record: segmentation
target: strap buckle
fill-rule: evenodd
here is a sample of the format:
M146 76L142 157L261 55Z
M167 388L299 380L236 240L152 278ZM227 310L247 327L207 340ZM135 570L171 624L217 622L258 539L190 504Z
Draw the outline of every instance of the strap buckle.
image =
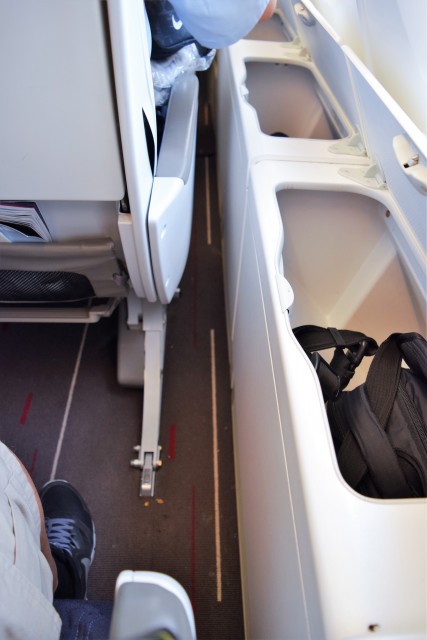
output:
M369 345L369 341L367 339L363 339L357 346L357 351L353 351L350 349L347 350L345 354L348 359L350 363L350 370L354 371L356 367L360 364L364 357L367 353Z
M340 394L348 385L354 374L357 367L361 362L369 350L369 339L362 339L358 344L347 348L337 347L330 364L330 369L338 376L338 386L332 397L336 399Z

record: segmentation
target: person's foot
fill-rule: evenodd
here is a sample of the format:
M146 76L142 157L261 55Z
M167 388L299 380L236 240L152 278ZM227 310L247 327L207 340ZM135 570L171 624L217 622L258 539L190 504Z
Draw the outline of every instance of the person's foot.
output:
M89 569L94 558L96 537L94 523L88 508L78 491L67 482L63 480L53 480L44 485L40 492L40 498L44 511L46 531L50 547L58 569L58 588L55 594L55 598L73 598L82 599L87 597L87 586Z

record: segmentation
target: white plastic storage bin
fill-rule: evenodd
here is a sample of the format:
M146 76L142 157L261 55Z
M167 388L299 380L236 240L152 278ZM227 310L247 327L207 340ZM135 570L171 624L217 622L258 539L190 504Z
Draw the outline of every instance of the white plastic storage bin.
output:
M373 500L357 494L344 482L338 469L320 388L315 371L292 335L292 324L307 323L362 329L380 340L393 330L424 331L425 284L414 275L426 258L406 227L404 219L389 191L360 186L342 175L331 164L259 162L251 170L232 341L234 403L233 410L246 633L248 638L344 639L362 636L374 627L386 635L425 637L426 623L427 500Z
M362 141L357 137L360 132L359 114L344 53L338 36L313 7L308 25L300 14L296 15L293 1L282 2L286 15L286 24L293 20L292 30L297 33L291 42L264 41L244 39L218 53L218 127L219 143L228 147L231 141L228 132L227 120L229 116L228 104L231 98L241 143L242 160L245 164L261 158L284 157L295 160L334 162L366 163L366 155ZM276 111L294 114L299 106L301 122L297 129L286 131L286 120L283 126L289 138L279 138L270 135L283 127L273 123L269 126L267 114ZM329 124L325 131L313 133L312 117L304 115L314 113ZM285 83L277 82L279 73L284 72ZM335 140L340 140L339 144L331 144Z
M360 118L347 61L337 36L320 15L308 26L295 14L293 2L285 3L287 24L294 20L293 30L298 27L298 35L291 43L281 42L243 40L218 53L217 117L218 163L217 168L222 218L227 243L224 248L224 259L227 273L226 302L228 310L233 307L238 279L238 258L240 254L249 167L262 160L275 158L299 161L367 166L369 162L361 133Z
M338 468L320 387L315 370L293 336L292 327L306 323L362 330L379 342L393 331L418 331L426 336L427 240L426 217L426 138L349 48L344 46L310 3L280 3L299 7L295 24L299 36L290 43L243 41L221 54L219 67L218 168L223 225L224 263L233 393L233 413L245 621L247 638L339 640L370 637L373 632L384 638L424 639L427 632L427 499L375 500L359 495L345 483ZM313 140L294 106L295 128L287 139L266 134L286 125L276 121L293 102L293 85L278 76L292 66L320 101L331 136ZM354 133L340 138L346 125ZM358 384L364 372L362 367L353 384ZM275 91L274 109L267 103Z
M228 93L233 102L242 141L242 159L248 163L262 157L285 157L297 160L362 163L366 161L365 149L356 138L359 128L358 116L345 59L337 42L326 33L325 40L330 50L323 61L324 69L318 65L302 44L242 40L217 54L219 79L217 104L219 137L221 143L226 140L222 128L223 122L222 115ZM282 112L284 117L289 113L294 114L299 104L301 119L299 128L286 131L286 123L280 127L289 138L279 138L271 135L278 128L276 123L269 124L265 114L275 110ZM317 114L317 118L329 123L329 129L313 133L312 116L307 118L306 114ZM282 73L285 84L278 83L278 73ZM335 140L342 140L341 144L331 144Z
M294 301L290 311L290 321L293 326L308 324L358 330L372 336L380 343L394 332L425 332L425 286L413 277L417 266L422 267L423 255L414 244L412 257L405 255L408 239L399 232L405 222L389 198L390 194L372 191L370 195L346 190L335 191L333 183L330 189L315 190L311 184L309 189L278 189L277 200L283 227L284 239L283 252L283 271L293 290ZM364 379L363 363L368 368L370 359L366 357L359 370ZM415 255L418 263L413 268Z
M302 138L328 140L335 140L345 136L340 124L336 119L332 107L328 102L325 94L321 93L318 82L310 69L301 65L289 64L288 62L249 60L245 63L246 71L246 85L248 92L246 100L255 110L261 132L270 136L289 138Z

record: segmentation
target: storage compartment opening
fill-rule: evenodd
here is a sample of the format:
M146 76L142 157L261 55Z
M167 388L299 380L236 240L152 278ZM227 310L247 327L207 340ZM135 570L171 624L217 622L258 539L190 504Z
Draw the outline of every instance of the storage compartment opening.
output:
M246 66L247 77L246 84L249 94L247 99L256 111L261 131L266 134L286 137L331 140L338 139L346 135L343 127L329 102L310 69L297 65L279 62L247 61Z
M284 230L283 262L284 274L294 290L295 299L290 314L292 327L306 324L351 329L361 331L372 337L379 343L395 332L417 332L425 335L424 303L411 281L390 230L392 215L383 204L370 197L348 192L293 190L282 190L276 193ZM352 381L352 388L364 381L369 365L368 357Z
M292 38L289 31L280 14L274 13L272 17L267 21L258 23L246 37L245 35L245 39L262 41L281 42L290 42Z

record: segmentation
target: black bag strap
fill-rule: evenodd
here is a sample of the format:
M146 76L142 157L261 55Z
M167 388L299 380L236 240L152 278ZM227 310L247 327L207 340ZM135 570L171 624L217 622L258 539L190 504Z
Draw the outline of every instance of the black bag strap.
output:
M399 464L398 459L386 432L373 411L366 393L366 388L359 386L348 394L346 398L347 404L347 410L352 412L354 418L351 422L351 433L354 437L354 441L348 438L348 445L354 443L354 447L349 445L337 459L342 469L349 466L343 456L351 456L351 464L355 464L358 454L364 460L373 482L381 498L403 498L412 496L413 492ZM355 453L358 447L359 452Z
M347 385L353 376L356 369L365 355L372 356L378 348L377 343L371 338L360 332L348 330L340 330L331 327L325 328L314 325L303 325L293 329L295 336L309 357L318 375L325 401L329 399L336 398ZM335 347L334 355L330 363L320 356L317 351Z
M310 350L322 350L333 347L349 348L359 346L363 340L368 340L370 345L373 347L372 356L378 347L377 343L371 338L367 337L364 333L350 330L341 330L331 327L326 328L315 325L303 325L292 329L295 335L303 348Z
M402 356L409 367L419 375L423 375L427 380L427 341L419 334L413 333L393 333L382 343L374 357L367 375L365 386L371 407L381 425L385 430L396 396L400 379Z
M427 340L421 335L412 331L412 333L399 334L401 336L399 341L400 349L404 359L413 372L427 380Z
M370 405L383 429L385 429L388 421L397 392L400 378L402 356L399 347L398 339L400 334L391 334L388 339L381 344L372 362L367 375L365 386Z
M362 481L368 471L368 467L366 462L352 432L353 431L348 431L345 436L340 447L336 454L337 456L338 465L344 478L349 485L356 489Z
M398 464L396 455L386 435L386 428L398 390L401 373L402 356L410 368L427 379L427 341L418 333L395 333L382 343L372 360L365 384L366 397L372 416L369 421L357 418L355 414L364 402L362 386L351 392L351 407L348 406L349 397L347 397L346 409L352 412L354 419L348 422L351 431L346 434L338 455L340 468L349 470L350 477L345 477L352 486L357 486L368 469L382 498L395 497L408 497L414 494Z

